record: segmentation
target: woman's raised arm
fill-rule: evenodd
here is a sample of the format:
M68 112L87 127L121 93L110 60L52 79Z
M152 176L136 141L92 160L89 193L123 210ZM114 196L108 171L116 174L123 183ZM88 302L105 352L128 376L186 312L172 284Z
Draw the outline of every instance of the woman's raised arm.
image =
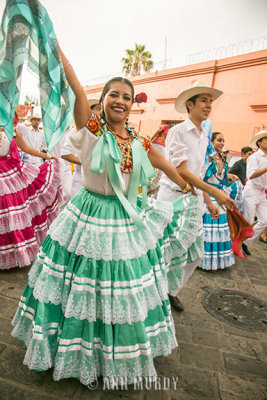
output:
M83 88L78 79L73 69L73 68L58 44L59 53L62 61L67 80L74 93L76 97L74 111L74 118L77 130L83 128L90 117L92 113L88 103L86 95Z

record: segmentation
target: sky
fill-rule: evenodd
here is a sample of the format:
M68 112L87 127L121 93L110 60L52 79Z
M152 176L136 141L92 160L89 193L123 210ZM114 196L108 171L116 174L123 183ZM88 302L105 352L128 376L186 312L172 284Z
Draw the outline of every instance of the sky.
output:
M267 0L112 0L41 0L53 22L55 31L62 48L72 64L80 81L87 84L108 80L110 75L121 74L122 66L121 60L125 55L125 49L134 47L135 43L146 45L146 49L150 51L155 65L155 69L162 69L165 57L165 45L167 37L167 67L172 68L188 64L192 54L248 40L261 38L267 36ZM32 76L28 75L23 81L26 91L32 80ZM1 15L5 4L5 0L0 0L0 9Z

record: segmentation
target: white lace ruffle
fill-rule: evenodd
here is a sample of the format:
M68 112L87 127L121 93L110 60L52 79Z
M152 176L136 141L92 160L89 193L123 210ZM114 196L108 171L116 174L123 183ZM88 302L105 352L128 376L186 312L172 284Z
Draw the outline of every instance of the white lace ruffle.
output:
M141 329L140 337L146 337L146 342L142 340L138 346L138 337L126 338L123 344L118 344L113 350L123 355L123 346L132 357L116 356L110 358L107 352L107 347L98 336L92 338L88 341L87 337L63 336L63 332L69 334L75 331L75 324L67 318L64 323L66 327L60 325L63 319L58 316L53 324L48 324L44 320L43 325L35 324L35 320L41 321L37 314L39 309L34 310L34 305L26 307L24 297L12 321L13 328L11 335L22 341L27 347L24 363L31 369L38 370L46 370L54 366L54 379L57 380L70 377L76 377L84 384L88 384L101 375L110 379L114 376L127 377L130 384L135 377L154 376L156 372L153 364L153 358L159 356L168 356L177 345L173 320L170 313L160 324L139 326L135 329ZM135 348L141 350L134 354L135 349L131 349L133 339L136 344ZM73 347L65 347L69 343L77 344ZM47 318L41 310L42 317ZM49 304L46 308L53 307ZM67 329L69 324L72 329ZM79 328L77 332L83 332ZM61 322L56 324L56 320ZM85 331L85 336L89 332Z
M74 273L71 274L71 281L66 275L62 276L54 276L54 270L47 267L43 268L36 260L29 273L29 286L33 288L33 292L34 298L44 303L51 303L55 305L62 304L62 309L66 318L73 317L80 320L86 319L91 322L100 319L107 324L122 324L127 323L131 324L139 321L143 321L147 318L149 310L153 310L158 306L162 306L162 302L166 301L168 297L168 288L163 276L160 268L158 266L157 271L151 271L151 278L137 288L135 279L127 281L127 287L124 293L121 287L117 289L113 282L103 282L103 286L101 290L101 283L97 282L88 289L88 286L77 285L77 279ZM131 275L135 274L131 267L120 266ZM110 291L106 295L107 286L111 287Z
M205 225L204 228L204 241L207 242L212 243L216 243L231 242L230 235L230 233L228 225L227 224L227 228L221 229L222 228L216 229L216 227L213 228L215 229L205 229Z
M131 323L146 318L148 311L154 308L167 298L168 289L173 291L182 287L187 263L191 263L201 258L203 253L202 244L202 230L200 224L201 220L199 209L190 203L190 199L185 197L184 202L189 202L191 207L189 219L186 209L180 204L182 211L179 217L182 221L178 222L179 229L175 230L171 224L165 232L161 231L155 233L166 236L158 242L156 236L151 243L155 248L147 251L145 236L150 232L152 237L156 230L149 227L141 239L135 240L134 231L120 233L116 232L104 232L111 240L112 236L115 243L118 235L124 241L120 248L116 248L117 255L120 259L120 273L124 272L121 279L127 283L127 303L125 299L123 289L116 290L116 282L94 282L82 283L81 277L90 276L91 280L98 279L98 271L102 264L97 262L93 259L89 260L82 255L78 263L69 259L70 255L66 251L63 245L61 249L57 242L50 241L44 253L41 248L29 275L29 284L34 290L34 297L43 303L61 304L66 316L93 321L98 318L108 323ZM140 275L153 272L148 282L138 288L134 288L135 283L129 279L129 275L133 281L136 277L135 265L142 265L142 272L147 265L148 270ZM95 244L92 240L91 247L83 252L95 251ZM107 283L112 289L111 294L107 295L105 287ZM137 259L133 256L144 251L148 252ZM52 225L57 227L62 213ZM113 270L114 266L108 263L104 268ZM99 238L102 233L88 232ZM67 230L65 222L65 228L61 232L72 232L71 228ZM77 270L73 270L74 263L79 266ZM129 247L124 244L128 241L132 243ZM51 236L53 236L54 229L50 229ZM166 223L166 218L162 218L162 223ZM134 255L132 249L137 249ZM90 265L94 269L88 270ZM101 302L98 298L101 293ZM171 205L167 204L169 211ZM156 262L157 266L152 266ZM97 289L96 285L101 285Z
M102 226L98 231L95 226L91 229L90 224L77 224L71 218L71 213L67 208L62 212L57 219L51 226L49 230L50 237L66 248L68 252L97 260L122 260L137 258L155 248L157 242L162 236L164 230L168 223L172 222L173 214L173 208L171 204L167 203L161 203L161 208L154 208L151 198L149 199L151 208L142 212L141 216L145 225L145 229L139 230L135 228L127 231L117 232L110 230L103 231Z
M35 258L39 248L39 245L36 240L35 240L30 243L25 246L27 247L21 248L18 243L17 246L13 246L12 252L8 251L8 252L1 251L1 248L0 251L0 270L5 270L16 267L22 267L27 266L31 264ZM45 232L44 235L45 237Z
M22 177L20 172L16 168L10 168L7 160L2 163L5 164L1 169L0 178L0 193L6 194L10 194L19 192L26 188L36 179L40 172L39 168L31 164L21 163L21 168L24 178Z
M148 356L139 355L135 358L108 360L103 357L103 349L94 349L93 356L89 356L80 351L72 351L65 353L57 352L56 344L51 346L51 342L46 338L42 340L30 339L27 350L24 360L24 364L30 369L42 371L54 367L53 377L55 381L72 377L78 378L82 384L87 385L93 382L100 376L108 379L110 383L115 376L121 379L127 378L128 385L133 383L136 378L150 377L152 378L157 376L153 361L153 358L160 356L166 356L170 354L175 347L177 347L177 342L173 333L169 332L168 337L160 335L151 338L150 342L152 353ZM53 339L55 344L57 340Z
M215 270L224 269L231 266L235 264L235 259L233 254L225 256L226 255L219 256L219 254L217 258L208 257L204 257L201 261L199 268L203 269L204 270Z

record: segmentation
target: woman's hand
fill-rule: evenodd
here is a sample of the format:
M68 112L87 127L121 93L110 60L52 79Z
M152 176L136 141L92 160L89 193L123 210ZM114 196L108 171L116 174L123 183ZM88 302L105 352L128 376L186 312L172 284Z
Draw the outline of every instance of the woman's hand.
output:
M209 212L210 213L213 220L219 218L220 213L218 208L211 202L211 204L206 205Z
M48 160L52 159L59 160L57 159L59 158L54 155L46 153L46 158L44 159Z
M234 201L227 195L222 191L218 189L214 188L214 192L213 196L219 205L224 209L224 206L230 210L231 211L233 211L234 205Z
M216 219L218 218L220 214L219 210L213 203L208 193L204 192L203 191L203 195L204 201L208 210L211 215L212 219Z
M233 181L239 180L240 181L239 177L236 175L229 173L227 174L228 180L235 182Z

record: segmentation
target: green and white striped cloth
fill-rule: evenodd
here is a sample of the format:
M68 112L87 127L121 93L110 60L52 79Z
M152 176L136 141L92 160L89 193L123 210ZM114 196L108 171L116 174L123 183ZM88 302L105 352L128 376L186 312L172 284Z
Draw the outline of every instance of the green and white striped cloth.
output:
M6 0L6 5L1 23L0 36L0 126L4 128L6 135L12 141L15 109L19 101L21 73L23 64L27 64L30 70L36 74L39 79L40 101L45 138L49 151L57 144L73 120L73 112L75 97L66 79L64 69L60 59L56 37L52 23L46 10L39 1L15 0Z

